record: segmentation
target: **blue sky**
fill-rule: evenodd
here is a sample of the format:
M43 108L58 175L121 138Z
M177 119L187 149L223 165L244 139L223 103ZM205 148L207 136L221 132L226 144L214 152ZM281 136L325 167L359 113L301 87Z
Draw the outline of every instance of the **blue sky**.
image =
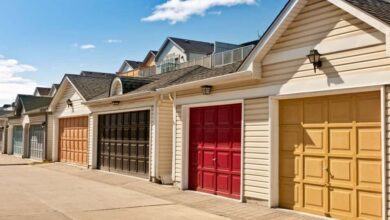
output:
M161 45L167 36L171 36L212 42L217 41L239 43L256 39L258 34L264 32L288 0L33 0L0 0L1 11L0 16L0 104L12 101L18 93L31 93L35 85L48 86L61 80L64 73L78 73L82 70L86 70L106 72L115 72L119 67L124 59L142 60L150 49L157 50Z

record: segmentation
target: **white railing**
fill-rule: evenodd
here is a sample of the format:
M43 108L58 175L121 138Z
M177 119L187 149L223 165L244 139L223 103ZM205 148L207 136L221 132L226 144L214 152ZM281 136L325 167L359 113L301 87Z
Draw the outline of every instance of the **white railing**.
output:
M237 62L242 61L246 58L254 47L253 45L246 46L226 51L213 54L205 57L199 58L182 63L176 64L172 63L168 63L155 67L149 69L141 70L139 75L143 77L151 76L151 75L163 73L198 65L203 66L207 68L213 68L222 66L230 64Z
M246 58L254 47L254 45L249 45L247 46L238 48L214 54L200 58L189 61L182 63L177 64L173 64L172 68L167 69L170 71L182 69L188 67L198 65L203 66L207 68L211 68L218 67L230 64L237 62L242 61ZM168 71L164 71L164 68L161 68L156 72L161 73L167 72Z
M156 74L156 67L154 66L150 67L140 69L139 74L140 77L148 77Z

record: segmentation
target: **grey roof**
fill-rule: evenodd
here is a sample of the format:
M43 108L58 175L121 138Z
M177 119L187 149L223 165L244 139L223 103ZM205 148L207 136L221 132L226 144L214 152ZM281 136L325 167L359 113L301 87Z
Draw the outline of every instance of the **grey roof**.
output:
M137 89L145 85L150 83L155 80L154 78L144 77L128 77L122 76L124 77L117 77L121 80L122 84L122 88L123 94L128 93Z
M112 79L116 76L113 74L106 74L101 76L81 75L66 74L65 77L67 77L81 94L86 101L87 99L87 101L99 96L108 96L111 83Z
M27 95L19 94L18 97L26 112L37 109L45 108L48 107L52 99L52 97L42 97L30 95Z
M58 89L60 85L61 84L53 84L52 87L55 87L53 88Z
M124 61L134 69L138 68L140 64L141 66L142 62L140 61L128 60L126 60Z
M344 0L364 11L379 19L388 24L390 24L390 0Z
M184 39L172 37L167 38L171 40L174 42L180 47L187 52L191 52L195 53L206 54L208 55L213 53L214 49L214 44L212 43L199 41L193 40Z
M36 89L39 93L41 96L45 96L49 95L51 88L41 87L36 87Z
M199 66L191 66L189 67L173 71L155 75L150 78L154 78L154 81L139 88L133 91L133 93L149 91L154 91L157 89L165 87L169 85L179 78L201 67Z
M2 107L0 107L0 117L5 116L13 112L14 111L6 110Z
M111 73L100 72L90 71L81 71L80 75L83 76L99 77L111 77L115 74Z

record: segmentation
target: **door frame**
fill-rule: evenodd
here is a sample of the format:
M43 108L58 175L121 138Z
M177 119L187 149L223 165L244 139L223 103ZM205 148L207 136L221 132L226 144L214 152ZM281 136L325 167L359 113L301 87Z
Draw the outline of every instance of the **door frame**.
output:
M270 162L271 166L270 173L270 198L268 202L269 207L279 207L279 101L284 100L300 98L304 98L325 96L332 95L337 95L375 91L380 92L381 118L381 141L382 161L381 159L382 168L381 172L382 178L382 216L384 220L387 212L387 189L386 187L387 183L386 166L387 162L386 157L386 124L385 120L386 114L386 100L385 85L381 86L373 86L348 89L340 89L336 90L294 94L288 95L283 95L269 96L269 100L270 138Z
M93 170L94 169L98 169L99 162L98 161L98 153L99 131L98 133L99 127L99 123L98 123L100 114L101 115L114 114L120 113L133 112L144 111L149 110L149 160L148 181L152 176L152 168L151 164L152 162L154 167L155 165L155 161L152 161L155 153L155 143L152 138L156 136L155 127L153 124L155 120L156 115L153 115L154 118L151 117L153 109L153 106L150 106L146 107L142 107L129 109L125 109L109 111L105 111L99 112L101 111L92 112L93 121L92 134L93 139L91 145L92 143L92 161L91 161ZM150 149L154 149L152 153L151 154Z
M211 102L192 104L183 105L182 108L183 124L182 129L182 160L181 169L182 173L180 183L180 187L183 191L188 189L189 172L189 144L190 130L189 126L190 122L190 109L198 107L206 107L226 105L235 104L241 104L241 160L240 169L241 167L240 174L240 197L239 201L244 202L244 189L243 191L244 183L244 121L244 99L238 99L234 100L224 101Z

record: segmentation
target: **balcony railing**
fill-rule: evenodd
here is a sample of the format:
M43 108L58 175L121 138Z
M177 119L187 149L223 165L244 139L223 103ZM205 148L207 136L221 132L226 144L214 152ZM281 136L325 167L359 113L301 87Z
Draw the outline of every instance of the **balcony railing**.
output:
M158 73L162 73L174 70L182 69L188 67L198 65L203 66L207 68L213 68L222 66L230 64L237 62L242 61L246 58L254 47L254 45L249 45L247 46L238 48L214 54L200 58L177 64L172 64L171 68L157 68L161 71L157 71Z
M154 66L150 67L148 67L140 69L139 74L140 77L148 77L156 74L156 67Z

